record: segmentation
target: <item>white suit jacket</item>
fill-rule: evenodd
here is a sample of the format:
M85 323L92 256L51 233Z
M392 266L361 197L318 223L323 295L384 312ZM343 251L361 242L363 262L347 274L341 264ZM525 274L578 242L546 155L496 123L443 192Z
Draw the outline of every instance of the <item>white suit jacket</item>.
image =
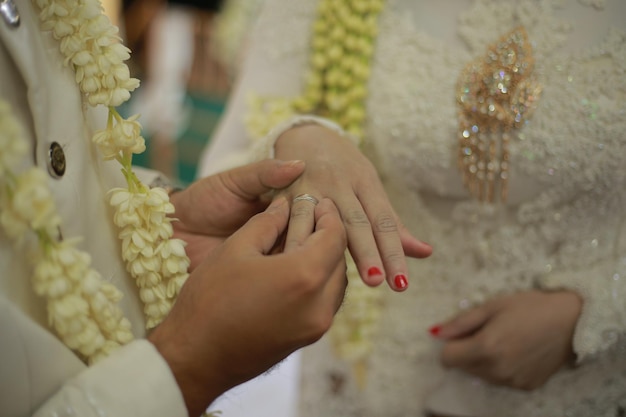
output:
M91 254L93 267L125 294L120 306L131 321L137 340L122 348L105 360L89 368L56 338L48 326L45 305L31 287L32 268L25 250L14 249L4 234L0 231L0 263L2 270L0 277L0 417L34 416L92 416L175 417L187 415L182 396L167 365L150 342L140 339L145 333L142 311L135 288L121 260L119 244L106 198L107 189L124 184L117 164L103 162L89 139L96 128L104 127L102 119L84 104L70 68L64 66L57 41L40 30L37 14L30 0L14 0L22 19L19 27L12 27L0 20L0 97L12 105L14 113L23 126L32 149L23 167L35 165L48 171L50 145L55 142L62 146L66 160L66 172L60 179L50 176L49 180L62 220L61 234L66 238L82 236L81 248Z

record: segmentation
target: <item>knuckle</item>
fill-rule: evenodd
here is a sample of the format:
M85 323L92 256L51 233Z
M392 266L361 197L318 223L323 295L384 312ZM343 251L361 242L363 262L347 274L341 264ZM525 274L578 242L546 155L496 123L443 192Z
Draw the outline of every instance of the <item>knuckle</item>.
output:
M515 375L512 373L510 368L500 361L495 363L491 363L490 372L492 380L498 384L513 387L517 386Z
M317 342L331 327L333 320L333 315L329 308L320 308L312 307L312 309L307 312L307 314L301 323L300 328L302 330L301 337L301 341L303 345L308 345Z
M299 297L308 297L318 292L321 288L324 281L322 275L323 274L316 273L306 269L302 269L298 274L298 278L295 282L295 291Z
M388 250L384 255L385 261L395 264L404 261L405 257L404 252L397 250Z
M330 308L325 308L316 313L310 324L310 339L314 342L320 339L330 328L332 324L334 315Z
M398 231L398 225L393 216L389 213L384 213L377 216L374 226L375 226L375 231L383 233L389 233Z
M361 210L351 210L346 213L345 222L348 226L363 227L371 227L369 220L365 213Z
M285 244L284 242L285 247L292 247L294 248L302 246L303 242L301 240L291 237L285 239Z
M480 337L478 343L479 351L483 359L491 363L495 363L496 360L501 356L502 346L498 339L493 337Z

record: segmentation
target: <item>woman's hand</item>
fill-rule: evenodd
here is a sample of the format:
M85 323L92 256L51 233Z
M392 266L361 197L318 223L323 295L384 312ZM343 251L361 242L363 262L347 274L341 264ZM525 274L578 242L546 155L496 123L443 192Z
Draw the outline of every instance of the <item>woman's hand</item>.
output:
M262 198L268 191L285 187L297 178L304 170L304 163L300 161L265 160L204 178L194 183L186 189L170 195L176 210L173 216L179 220L173 222L174 236L187 242L186 250L191 262L190 271L194 270L208 255L212 250L240 227L254 215L266 208L269 202ZM308 224L313 217L298 220Z
M460 369L495 384L526 390L530 390L540 387L557 371L573 359L572 340L576 324L582 308L582 300L576 293L568 291L552 292L543 292L534 290L500 297L461 314L445 324L431 328L431 333L445 342L441 358L442 362L445 366Z
M413 237L401 223L389 201L374 167L350 140L320 125L308 124L295 127L282 134L275 143L275 157L282 159L300 159L306 162L305 172L284 192L290 200L301 194L310 194L318 199L331 198L338 208L347 231L349 250L365 283L372 286L380 285L386 278L392 289L399 291L406 290L408 273L405 256L422 258L430 255L433 248ZM300 242L310 233L310 226L295 227L290 224L287 236L287 241ZM305 217L314 205L306 202L300 202L291 217L301 214Z

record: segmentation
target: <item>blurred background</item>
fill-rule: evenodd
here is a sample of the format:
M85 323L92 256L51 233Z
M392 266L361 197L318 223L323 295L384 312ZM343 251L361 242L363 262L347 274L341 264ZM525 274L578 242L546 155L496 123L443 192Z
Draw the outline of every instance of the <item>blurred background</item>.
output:
M120 35L132 52L129 64L132 76L141 80L141 85L132 95L131 99L118 110L125 116L139 113L147 148L146 152L133 158L134 164L159 170L183 186L193 181L196 176L198 159L203 148L209 143L213 131L222 114L229 91L237 71L238 63L246 43L246 36L262 0L102 0L107 15L120 29Z

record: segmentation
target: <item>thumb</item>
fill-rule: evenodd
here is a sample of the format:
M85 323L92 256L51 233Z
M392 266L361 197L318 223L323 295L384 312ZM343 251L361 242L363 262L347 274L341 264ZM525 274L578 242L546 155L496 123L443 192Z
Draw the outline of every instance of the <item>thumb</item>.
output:
M256 254L266 255L270 252L280 239L287 226L289 218L289 206L285 197L279 197L270 204L265 211L254 216L228 239L232 244L238 245L245 250L249 250Z
M461 313L454 318L444 323L430 327L430 333L435 337L445 340L450 340L463 338L472 334L479 330L489 319L491 316L489 305L483 305L462 313Z
M236 168L222 173L222 180L227 189L244 199L251 200L255 199L269 191L286 187L302 174L305 164L302 160L284 161L273 159L268 159L262 161Z

